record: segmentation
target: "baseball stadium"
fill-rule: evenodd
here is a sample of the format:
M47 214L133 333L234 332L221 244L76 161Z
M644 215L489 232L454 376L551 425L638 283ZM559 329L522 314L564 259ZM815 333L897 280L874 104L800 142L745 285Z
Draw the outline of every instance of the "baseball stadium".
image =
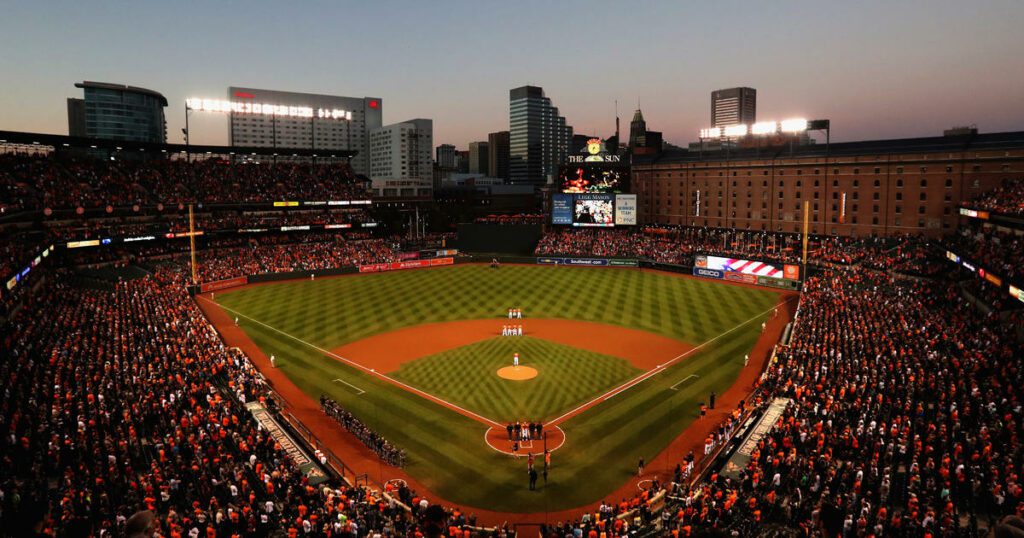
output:
M1024 3L834 3L540 2L186 3L12 2L3 4L0 115L0 538L1024 538L1024 72L1020 51Z

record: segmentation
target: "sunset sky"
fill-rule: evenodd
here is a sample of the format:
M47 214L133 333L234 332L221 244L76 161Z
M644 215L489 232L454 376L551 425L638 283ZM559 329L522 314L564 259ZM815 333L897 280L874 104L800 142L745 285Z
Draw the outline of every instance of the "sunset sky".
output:
M66 98L82 96L73 83L85 80L121 83L153 89L167 96L168 141L180 142L186 96L224 97L229 86L383 98L385 124L421 117L434 119L435 143L466 144L508 127L508 89L525 84L541 85L578 133L612 135L616 99L625 130L639 101L650 130L664 131L666 141L683 146L710 122L710 91L743 84L758 90L758 119L830 118L835 141L939 135L949 126L975 124L983 133L1024 129L1024 1L768 2L441 1L283 2L242 1L177 2L5 1L0 7L0 129L67 134ZM227 128L224 116L195 116L192 142L226 144Z

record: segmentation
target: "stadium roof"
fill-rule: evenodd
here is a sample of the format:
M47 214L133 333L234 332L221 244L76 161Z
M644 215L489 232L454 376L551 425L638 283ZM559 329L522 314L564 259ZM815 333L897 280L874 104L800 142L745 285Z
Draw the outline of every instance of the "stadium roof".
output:
M791 150L789 145L757 148L740 148L703 150L671 149L659 154L633 156L633 165L713 161L725 161L788 158L821 157L903 153L919 153L943 151L956 152L972 150L1024 149L1024 131L1011 132L881 140L875 140L795 146Z
M103 149L110 151L135 151L151 153L180 153L230 155L294 156L315 157L351 158L358 154L356 150L278 148L266 147L169 144L93 138L37 133L6 131L0 131L0 144L13 144L41 146L51 146L56 149L71 148Z
M74 85L78 88L91 88L108 89L120 91L127 91L149 95L158 98L164 107L168 106L168 100L160 93L149 89L118 84L89 81L83 81Z

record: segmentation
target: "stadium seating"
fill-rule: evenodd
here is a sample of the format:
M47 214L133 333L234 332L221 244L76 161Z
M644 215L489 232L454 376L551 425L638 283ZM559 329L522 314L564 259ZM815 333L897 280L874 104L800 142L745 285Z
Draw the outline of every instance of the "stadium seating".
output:
M749 464L735 481L716 473L696 480L682 464L674 475L647 483L635 496L541 529L547 536L621 536L636 532L754 536L768 529L822 536L961 536L975 523L1024 513L1024 430L1024 370L1019 362L1024 344L1024 309L986 281L953 273L939 245L987 264L1007 279L1022 279L1020 234L969 223L937 244L912 236L881 238L814 237L811 244L814 269L805 283L791 338L768 367L754 408L773 398L789 399L783 415L756 445ZM49 535L123 534L126 519L139 510L153 511L160 535L437 535L475 527L474 517L433 504L404 487L382 492L332 481L314 488L267 431L259 428L244 405L256 401L275 408L263 379L242 352L227 348L185 291L188 275L184 241L78 252L62 263L43 264L1 297L7 318L0 342L0 527L16 535L49 513ZM337 199L366 195L348 168L339 165L118 162L0 154L0 205L9 210L190 202L229 203L292 199ZM788 262L799 260L800 238L795 234L649 225L636 231L555 229L542 236L535 254L638 258L689 266L699 253ZM232 233L205 240L199 259L203 282L259 273L315 270L398 260L401 249L393 239L360 232L313 232L245 237ZM185 216L175 212L138 219L122 216L8 224L0 244L0 270L5 280L52 242L186 230ZM205 210L201 220L207 230L371 222L371 211L273 213ZM68 267L146 261L150 276L91 287ZM969 206L1020 215L1024 183L1011 181L998 193L973 201ZM388 455L396 449L332 406L330 415ZM721 446L738 424L734 413L707 442ZM652 498L668 494L666 510L654 513ZM992 307L988 314L974 307L962 291Z

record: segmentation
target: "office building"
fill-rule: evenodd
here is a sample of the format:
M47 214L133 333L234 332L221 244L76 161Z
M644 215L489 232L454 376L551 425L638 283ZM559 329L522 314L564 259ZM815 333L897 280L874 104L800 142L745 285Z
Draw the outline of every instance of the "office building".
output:
M738 87L713 91L711 95L711 121L712 127L721 127L738 124L750 125L756 122L756 90L748 87Z
M642 222L789 232L801 232L803 203L809 201L810 233L864 237L912 233L936 237L950 233L957 226L960 203L972 199L1007 180L1024 176L1024 132L1000 133L870 141L794 146L792 151L767 152L756 148L733 148L729 150L705 151L668 150L656 155L634 155L632 167L633 192L637 194Z
M510 90L510 160L509 164L511 184L540 186L553 179L569 150L569 145L572 139L572 129L540 87L524 86Z
M414 119L408 121L375 128L370 133L370 175L374 196L389 198L423 198L431 196L433 181L433 166L431 155L433 144L432 119Z
M229 139L232 146L269 147L284 149L292 148L334 150L351 150L359 152L351 161L354 172L369 176L369 131L382 126L382 99L374 97L348 97L236 87L229 87L227 100L231 101L311 108L315 110L342 110L351 113L351 119L324 117L297 117L256 114L231 113L229 121Z
M471 174L489 174L489 143L485 141L469 143L469 162L468 167Z
M646 122L643 117L641 110L638 108L635 112L630 124L629 143L630 150L640 145L641 145L646 133Z
M507 182L509 178L509 137L510 135L508 131L501 131L488 134L489 159L488 157L489 170L488 175L492 177L501 178Z
M440 168L444 170L454 170L456 167L457 152L455 146L450 144L442 144L437 146L435 160Z
M74 84L76 88L83 88L84 99L71 98L67 100L69 135L91 137L114 140L165 143L167 139L164 108L168 105L167 99L161 94L152 90L118 84L86 81Z

